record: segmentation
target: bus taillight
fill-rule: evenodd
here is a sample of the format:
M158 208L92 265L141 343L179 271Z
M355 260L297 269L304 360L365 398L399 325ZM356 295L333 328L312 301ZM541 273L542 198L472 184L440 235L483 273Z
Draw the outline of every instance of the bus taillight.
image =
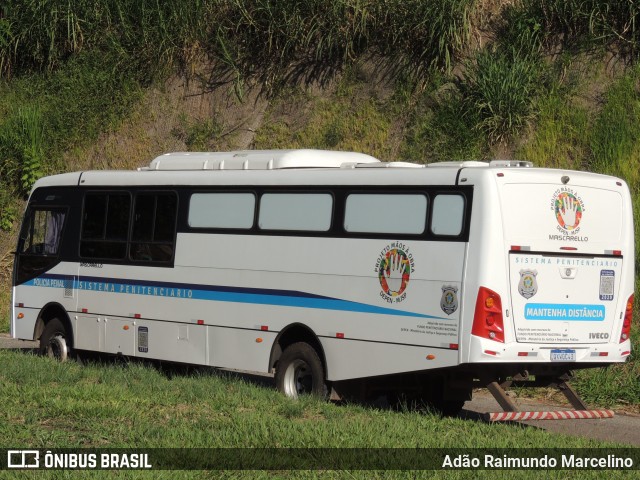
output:
M619 342L620 343L624 342L629 339L630 335L632 319L633 311L633 305L634 295L631 295L627 301L622 330Z
M495 292L485 287L480 287L477 298L474 319L472 329L472 334L484 338L504 343L504 330L501 301L500 296Z

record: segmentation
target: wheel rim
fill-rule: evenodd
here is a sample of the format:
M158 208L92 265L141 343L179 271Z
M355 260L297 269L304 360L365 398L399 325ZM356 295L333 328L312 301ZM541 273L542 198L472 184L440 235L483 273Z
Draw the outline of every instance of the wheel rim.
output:
M284 375L284 390L286 395L291 398L297 398L299 395L312 393L313 389L313 376L310 367L304 360L299 359L292 362L287 368Z
M51 338L47 346L47 355L60 361L65 361L68 357L68 349L65 338L60 334L59 334Z

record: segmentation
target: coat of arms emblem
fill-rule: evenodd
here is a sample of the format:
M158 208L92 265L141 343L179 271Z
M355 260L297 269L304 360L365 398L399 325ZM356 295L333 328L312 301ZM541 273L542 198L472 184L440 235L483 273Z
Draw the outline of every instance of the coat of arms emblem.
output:
M444 312L448 315L450 315L456 311L458 307L458 300L457 293L458 289L456 286L448 285L444 285L442 288L441 307Z
M528 299L534 296L537 292L538 288L536 278L538 272L535 270L520 270L520 279L518 287L518 291L524 298Z

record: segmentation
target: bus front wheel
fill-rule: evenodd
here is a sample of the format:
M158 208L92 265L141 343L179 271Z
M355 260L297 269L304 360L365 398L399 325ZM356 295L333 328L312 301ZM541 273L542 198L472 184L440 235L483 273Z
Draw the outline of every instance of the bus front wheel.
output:
M324 367L315 349L308 344L303 342L299 342L291 345L285 349L278 363L275 377L277 389L288 397L295 399L302 395L308 394L323 398L327 398L327 387L324 376Z
M69 358L70 349L68 343L68 335L64 326L58 318L54 318L48 322L40 338L40 353L63 362Z

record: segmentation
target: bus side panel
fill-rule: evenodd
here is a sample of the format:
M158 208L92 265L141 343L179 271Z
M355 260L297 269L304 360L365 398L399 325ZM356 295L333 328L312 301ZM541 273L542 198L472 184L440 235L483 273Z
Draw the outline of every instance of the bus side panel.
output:
M134 332L126 342L133 345L135 355L139 357L202 365L208 364L208 356L207 341L209 334L209 327L202 325L190 325L171 322L165 322L142 320L137 320L133 328ZM114 347L119 346L118 339L122 339L122 335L118 336L118 328L113 328L112 333L113 337L110 349L111 353L118 353L113 351Z
M75 312L77 305L77 291L74 287L74 280L77 274L77 265L71 262L63 262L44 274L14 287L14 305L13 310L15 327L13 337L21 339L34 340L34 332L37 319L43 307L49 304L59 304L67 312ZM24 314L23 318L16 317L20 313ZM18 304L24 304L23 308L17 307Z
M336 381L364 377L417 371L454 366L458 363L458 350L432 348L417 346L354 341L332 338L322 338L321 342L327 359L328 380Z
M391 241L387 240L293 237L180 234L173 278L187 278L203 291L194 292L188 310L201 313L206 324L253 330L267 325L269 331L279 331L294 323L304 324L320 337L334 338L338 335L370 345L375 343L396 344L398 348L417 345L456 352L447 356L447 366L457 364L458 325L461 308L459 299L462 292L462 275L466 246L464 242ZM407 259L407 280L399 295L387 295L382 286L379 264L389 257ZM340 362L340 378L352 378L378 374L378 367L365 371L348 361L342 363L342 356L349 356L350 347L346 343L335 346L344 350L339 362L332 362L331 369ZM392 356L381 360L387 365L383 370L390 373L434 368L437 364L423 361L428 353L425 349L418 362L400 363ZM212 364L220 366L232 365L239 354L231 349L228 357L216 348L211 348ZM241 359L246 369L263 370L265 364L248 365L249 359ZM255 348L241 342L243 346L253 352ZM212 340L226 347L229 343ZM204 257L197 252L209 251Z
M98 316L82 315L75 315L73 319L73 324L75 333L74 337L75 341L75 348L83 350L96 351L102 352L105 351L105 335L104 318Z
M277 331L243 330L232 328L226 328L208 327L208 348L211 355L208 364L212 366L250 371L263 372L267 371L272 346L277 336Z
M319 337L335 337L340 332L346 339L359 340L364 344L397 344L391 356L380 360L385 363L384 372L395 373L440 367L441 354L436 362L425 362L431 350L452 350L447 356L446 366L457 364L458 322L461 309L459 298L462 292L461 274L466 244L462 242L436 242L322 238L180 234L178 238L176 264L174 269L93 264L81 265L78 286L79 308L129 319L139 316L137 324L147 327L149 352L135 350L134 355L258 371L267 370L270 351L276 334L292 324L304 324ZM79 347L123 354L131 348L131 342L110 341L97 313L93 321L76 322ZM409 278L401 295L392 296L383 292L378 263L388 254L406 258ZM208 326L207 354L195 353L193 358L183 351L193 340L181 341L180 329L170 322L180 322L191 327L200 322ZM342 362L352 348L345 343L340 357L339 378L352 378L378 374L378 367L365 371L351 362ZM418 344L424 351L412 362L397 361L397 348L412 348ZM110 334L116 338L132 334L122 332L126 324ZM91 335L104 335L105 343L96 344ZM329 256L309 255L298 252L318 252L329 251ZM332 360L331 369L339 364Z

